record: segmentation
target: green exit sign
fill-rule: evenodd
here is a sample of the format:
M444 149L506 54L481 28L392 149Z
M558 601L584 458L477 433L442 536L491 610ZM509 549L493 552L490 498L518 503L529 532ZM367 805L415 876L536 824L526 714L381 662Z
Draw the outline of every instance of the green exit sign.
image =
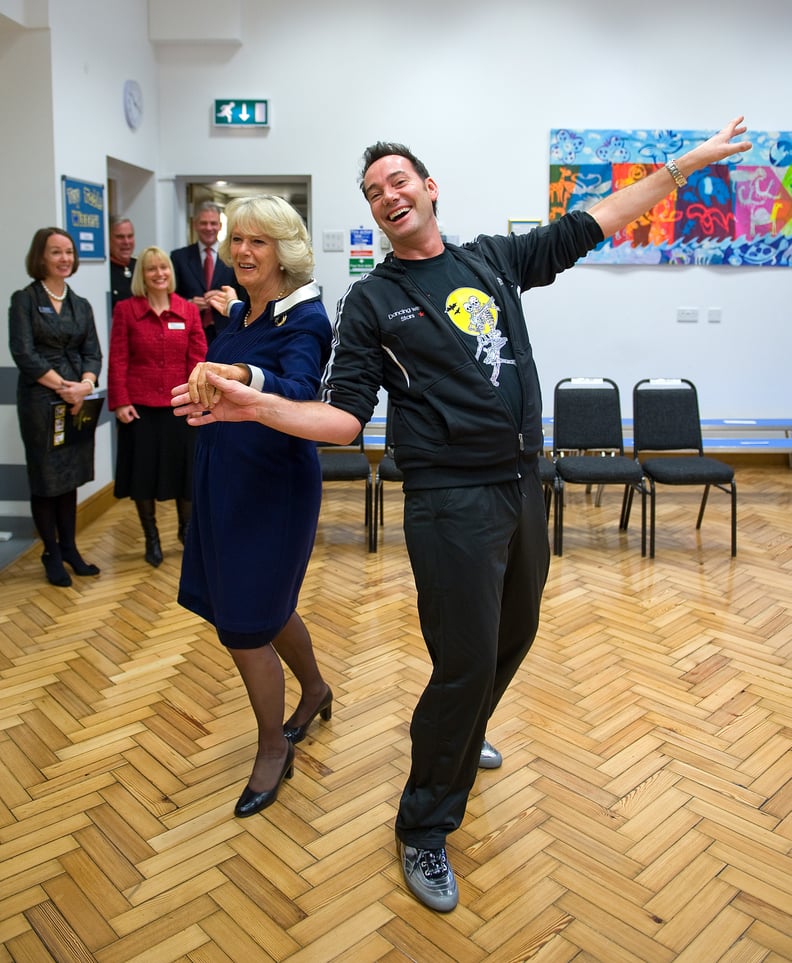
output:
M244 100L224 99L214 101L214 127L269 127L268 110L268 100Z

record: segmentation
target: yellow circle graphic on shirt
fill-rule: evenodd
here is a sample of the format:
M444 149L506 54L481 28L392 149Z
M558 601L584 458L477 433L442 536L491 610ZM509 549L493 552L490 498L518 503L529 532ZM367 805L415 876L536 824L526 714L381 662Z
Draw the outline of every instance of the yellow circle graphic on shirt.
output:
M489 334L497 328L499 308L493 298L482 291L474 288L463 287L454 290L447 298L445 309L447 315L451 320L462 332L475 337Z

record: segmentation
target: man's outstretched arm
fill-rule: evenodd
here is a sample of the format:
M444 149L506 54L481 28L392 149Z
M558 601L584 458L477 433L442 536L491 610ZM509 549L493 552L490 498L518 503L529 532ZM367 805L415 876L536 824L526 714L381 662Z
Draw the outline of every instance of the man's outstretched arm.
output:
M237 381L226 379L209 370L205 373L206 381L216 389L210 408L191 400L188 383L173 388L171 404L176 415L184 416L190 425L199 426L220 422L254 421L288 434L307 439L337 444L348 444L359 434L363 427L354 415L319 401L294 401L271 393L258 391Z
M671 171L665 166L643 179L611 194L587 210L597 221L605 237L609 237L649 210L675 190L678 186ZM732 139L748 130L741 115L705 142L677 158L675 162L678 173L683 180L694 172L721 161L735 154L751 150L752 144L748 141L736 142Z

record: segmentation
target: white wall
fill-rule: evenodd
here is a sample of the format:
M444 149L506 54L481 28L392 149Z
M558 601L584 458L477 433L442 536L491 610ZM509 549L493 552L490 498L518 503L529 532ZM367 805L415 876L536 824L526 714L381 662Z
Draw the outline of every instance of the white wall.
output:
M31 118L50 117L52 113L49 33L45 30L30 30L0 16L0 88L4 93L0 100L0 127L5 133L0 166L3 182L2 196L5 219L4 230L0 232L0 275L6 304L11 292L27 283L23 260L34 231L20 224L17 200L23 198L30 221L39 227L52 222L56 196L49 177L54 161L53 133L48 123L31 123ZM4 403L0 409L0 460L16 465L24 463L24 450L19 432L16 406ZM12 366L5 318L7 309L5 305L1 314L3 335L0 345L0 366ZM31 63L39 63L40 69L31 72L28 68ZM21 76L28 78L23 89L18 85ZM15 151L8 148L12 138L18 146ZM0 515L8 511L0 500Z
M117 157L131 169L139 169L136 196L130 199L138 228L153 241L156 230L156 186L153 172L147 186L145 173L158 167L159 133L156 61L148 36L145 0L72 0L46 3L42 0L12 3L1 0L0 13L0 118L7 133L2 154L4 230L0 236L0 289L7 304L12 292L30 283L24 268L24 257L36 228L52 224L63 226L61 176L105 184ZM109 320L107 307L108 263L83 261L69 284L92 304L105 358L101 381L106 384ZM113 481L111 423L98 428L94 481L78 490L81 501ZM0 463L7 465L25 464L13 404L0 405ZM147 124L137 132L129 131L122 112L123 81L132 75L140 80L147 103ZM0 514L28 514L27 503L0 501ZM13 366L9 351L5 310L0 365Z
M440 186L440 221L445 232L466 241L481 232L505 232L509 218L547 217L548 141L551 127L715 128L742 112L753 129L790 129L788 54L792 7L787 0L695 4L680 0L630 8L611 0L570 0L564 5L536 0L402 0L398 5L334 0L226 0L228 4L166 0L167 24L150 43L147 0L0 0L0 117L7 133L2 151L4 230L0 236L0 288L4 298L27 282L22 259L36 227L61 221L60 176L105 182L108 172L136 170L127 204L133 208L139 247L154 242L168 249L184 242L183 199L176 194L176 177L305 175L310 177L317 274L331 312L349 282L346 254L321 252L322 230L374 225L356 183L360 153L375 139L404 140L425 160ZM682 374L699 383L703 416L788 415L787 371L792 345L792 272L778 269L586 267L564 274L552 287L525 295L525 306L547 402L559 376L601 373L616 378L629 407L629 390L638 377ZM265 132L215 130L209 123L212 101L225 96L269 98L272 126ZM107 264L83 264L73 287L94 305L101 336L106 339ZM143 89L146 115L139 131L129 131L122 114L122 86L126 78L137 78ZM0 463L18 463L21 457L12 405L0 406ZM108 426L100 429L96 483L80 490L81 499L113 479ZM721 307L721 325L676 323L677 306ZM11 365L4 335L0 365ZM186 36L173 36L182 20Z
M439 211L444 231L465 240L480 232L505 232L509 217L547 217L548 144L551 127L717 128L742 112L753 129L790 129L788 49L792 10L787 0L757 0L749 9L736 0L707 5L669 0L660 6L570 0L565 4L503 0L402 0L398 5L319 0L294 0L286 5L242 0L242 46L216 49L163 46L159 48L162 164L169 172L234 175L300 173L313 178L313 232L318 275L332 307L348 283L345 255L321 252L321 230L374 224L356 185L357 164L364 147L378 138L405 141L424 159L440 186ZM583 267L560 278L553 287L526 295L525 304L547 403L559 376L602 373L616 378L629 407L631 385L642 376L686 375L699 383L703 416L789 414L790 398L784 387L791 347L792 273L783 269ZM269 133L212 131L208 121L211 100L225 96L268 97L272 107ZM678 324L677 306L721 307L722 324Z
M148 41L146 8L144 0L82 0L66 3L50 3L55 149L55 178L58 191L62 175L105 184L116 157L142 170L156 168L158 155L157 76L154 54ZM77 293L91 301L104 354L101 382L106 385L109 323L107 300L109 270L107 262L83 262L71 283ZM81 500L108 484L113 476L111 433L114 429L112 421L99 428L96 442L95 481L79 489ZM147 123L134 132L129 129L123 115L123 82L129 77L137 77L143 90ZM153 235L156 221L153 177L147 200L136 207L128 200L142 238Z
M5 225L0 234L0 268L4 296L9 297L12 290L27 283L23 261L36 227L61 223L55 218L57 193L50 176L54 166L54 138L49 120L52 115L52 82L50 66L50 38L47 30L28 30L0 16L0 89L4 90L0 102L0 127L4 132L0 172L2 176L2 196ZM4 325L5 336L0 344L0 365L12 364L8 347L7 330ZM28 69L32 62L40 65L34 72ZM18 81L21 76L27 77L23 88Z

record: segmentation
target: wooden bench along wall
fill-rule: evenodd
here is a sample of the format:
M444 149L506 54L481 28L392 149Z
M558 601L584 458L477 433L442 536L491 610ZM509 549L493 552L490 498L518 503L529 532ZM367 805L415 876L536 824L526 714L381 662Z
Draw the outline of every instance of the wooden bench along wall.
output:
M701 420L703 446L706 453L714 455L743 454L753 455L772 454L786 454L792 467L792 417L786 418L710 418ZM365 429L366 448L378 453L384 449L385 416L374 416ZM552 450L553 417L544 417L543 422L545 452ZM632 434L633 422L632 418L624 418L623 423L625 452L631 451L633 444Z

